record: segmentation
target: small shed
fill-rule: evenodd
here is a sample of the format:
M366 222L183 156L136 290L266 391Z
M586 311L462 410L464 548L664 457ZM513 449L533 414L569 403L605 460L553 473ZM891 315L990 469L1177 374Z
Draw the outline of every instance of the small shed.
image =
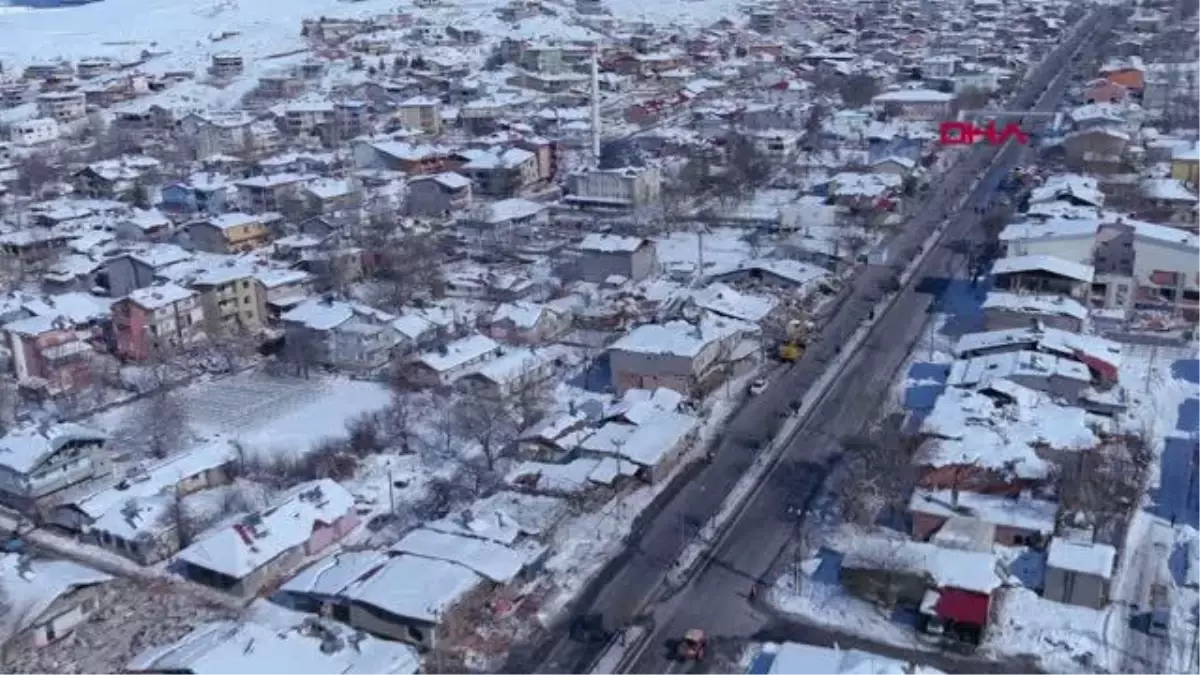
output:
M1097 609L1103 608L1107 604L1109 583L1112 577L1117 550L1111 545L1089 542L1075 541L1056 537L1051 540L1048 551L1044 595L1047 599Z

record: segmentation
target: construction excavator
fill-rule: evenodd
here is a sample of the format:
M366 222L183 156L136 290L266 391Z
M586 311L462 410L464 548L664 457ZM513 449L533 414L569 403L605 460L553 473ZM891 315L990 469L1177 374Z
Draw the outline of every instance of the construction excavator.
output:
M808 334L808 323L800 319L792 319L786 326L784 340L778 345L778 357L780 361L787 363L795 362L803 356L806 346Z

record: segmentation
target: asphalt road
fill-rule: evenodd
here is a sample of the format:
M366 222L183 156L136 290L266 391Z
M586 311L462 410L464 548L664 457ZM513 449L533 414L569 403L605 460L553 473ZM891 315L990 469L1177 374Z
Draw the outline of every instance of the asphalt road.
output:
M815 408L779 462L703 570L690 585L655 608L656 628L628 672L663 673L678 667L670 662L664 645L690 628L703 628L712 636L750 638L768 626L771 618L747 601L751 585L771 582L773 569L789 546L796 529L795 517L789 514L791 506L802 506L818 491L831 461L838 455L841 440L861 432L882 407L897 374L927 324L943 280L965 277L967 262L964 252L983 244L985 236L972 207L987 201L1003 178L1030 150L1010 146L989 168L967 200L967 208L955 218L957 223L929 256L915 276L918 281L901 294L819 405ZM819 644L828 642L828 631L792 624L791 638ZM1069 78L1064 70L1040 106L1053 109ZM965 672L979 671L977 663L965 666ZM1014 664L1015 672L1023 672L1028 664Z
M578 604L577 614L601 614L606 628L615 629L631 623L647 603L680 552L718 508L753 461L756 451L777 431L789 406L811 387L881 297L883 284L896 275L890 267L868 267L858 275L836 305L837 310L816 332L803 359L774 380L765 394L747 403L726 426L712 463L694 475L629 539L625 553L611 565L608 580L596 584ZM787 452L788 458L768 479L768 485L746 512L756 519L754 526L739 526L715 557L719 560L676 598L685 601L674 618L660 626L648 644L660 644L682 627L713 626L715 620L740 634L757 620L741 595L766 571L792 529L783 512L789 498L815 489L821 478L820 462L832 455L838 437L857 430L881 405L894 373L909 350L909 343L895 337L920 333L932 296L910 292L884 320L889 323L859 353L839 388L820 405ZM910 260L933 227L950 213L949 205L963 195L971 180L987 168L989 189L974 192L981 199L1004 174L1004 167L987 165L995 149L977 146L955 172L936 185L922 210L889 245L893 262ZM563 634L542 658L513 657L505 670L512 672L567 673L586 670L602 646L578 642ZM934 276L949 272L961 255L945 245L930 255L926 270ZM667 672L657 649L647 649L637 672ZM1017 99L1039 93L1041 88L1032 86ZM655 611L656 616L669 616L670 612ZM1011 151L1008 165L1019 155Z

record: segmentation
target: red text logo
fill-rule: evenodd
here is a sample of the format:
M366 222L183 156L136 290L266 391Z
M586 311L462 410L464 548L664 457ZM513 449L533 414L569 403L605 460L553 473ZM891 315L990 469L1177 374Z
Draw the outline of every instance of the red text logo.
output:
M941 123L939 129L939 142L944 145L971 145L983 139L993 145L1001 145L1014 138L1019 144L1029 144L1029 137L1019 126L1016 122L1011 122L1005 125L1002 129L998 129L995 121L989 121L986 126L981 127L967 121L947 121Z

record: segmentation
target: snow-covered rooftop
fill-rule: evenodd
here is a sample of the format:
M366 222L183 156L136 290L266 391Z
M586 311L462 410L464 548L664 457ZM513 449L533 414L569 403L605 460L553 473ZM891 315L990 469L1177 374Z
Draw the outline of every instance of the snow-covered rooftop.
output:
M652 241L644 238L597 233L590 233L576 246L580 251L611 253L632 253L644 245L652 244Z
M997 571L997 558L991 553L944 548L933 544L890 536L868 535L839 538L843 554L842 567L852 569L888 569L900 572L927 574L937 588L952 588L989 594L1003 583Z
M470 569L459 564L431 558L411 555L395 556L373 574L352 584L341 594L348 599L378 608L393 615L436 624L444 613L481 582L482 578Z
M1047 534L1054 532L1058 506L1056 502L1039 499L1023 494L1016 498L1003 495L991 495L959 490L957 497L949 490L916 489L909 501L909 511L937 516L948 519L967 514L984 522L1016 529ZM957 499L957 508L953 505Z
M313 534L314 528L320 525L331 525L354 508L354 497L338 483L328 478L297 485L285 493L255 519L224 528L191 545L178 554L179 559L195 566L219 572L235 579L241 579L283 553L301 545Z
M709 345L715 342L732 337L740 332L752 332L754 327L750 324L731 319L717 318L705 316L696 325L680 319L661 324L645 324L635 328L612 344L609 349L634 353L655 354L665 354L695 358Z
M1048 255L1025 255L1000 258L993 264L992 271L993 275L1001 275L1028 272L1046 272L1085 283L1091 283L1095 274L1094 267Z
M408 644L359 635L335 622L317 622L321 629L313 630L302 624L287 631L259 623L223 621L200 625L181 639L169 645L148 650L135 658L128 666L131 671L156 672L186 672L198 675L221 675L229 673L286 673L312 675L335 673L346 675L411 675L418 672L420 661L417 651ZM340 649L328 650L331 641L322 638L331 634L337 637Z
M184 480L231 462L237 454L234 447L229 441L219 440L175 455L138 471L124 481L121 487L114 486L101 490L75 502L74 506L90 518L97 519L120 506L127 501L159 494L174 487Z
M993 353L955 361L952 366L946 383L952 387L974 387L987 384L996 379L1027 378L1064 378L1083 383L1091 382L1092 376L1087 366L1075 360L1029 350Z
M164 283L164 284L136 289L127 296L130 301L145 309L152 311L168 307L178 302L196 296L197 292L172 283Z
M844 650L837 647L827 647L790 642L779 645L773 656L768 675L940 675L941 671L928 667L918 666L895 659L855 649Z
M1073 299L1058 295L1033 295L1013 293L1004 291L990 291L981 306L985 310L1003 310L1015 312L1053 316L1063 316L1081 320L1085 320L1088 316L1088 309L1079 302Z
M449 372L463 365L496 353L500 349L501 345L491 338L481 334L474 334L449 343L438 349L423 353L416 358L418 362L439 373Z
M59 598L77 588L106 582L113 579L109 575L69 561L32 559L23 562L18 554L0 554L0 591L5 601L5 611L0 613L0 645L43 618L42 614Z
M420 528L410 532L389 550L393 552L440 560L460 565L496 583L508 584L534 559L544 550L540 545L511 547L494 541L428 529Z
M12 430L0 439L0 465L10 468L17 474L28 474L38 467L41 462L71 442L101 442L107 440L108 436L102 432L76 423L59 423L42 428L32 425Z
M1050 396L1004 380L997 380L988 387L1003 389L1012 402L999 404L996 398L968 389L948 388L939 397L922 422L921 432L933 437L921 445L916 461L925 466L973 465L1032 479L1045 478L1050 467L1036 452L1036 446L1043 445L1056 450L1082 451L1096 447L1101 442L1093 429L1093 418L1082 409L1057 403Z
M1056 537L1051 540L1048 550L1047 565L1056 568L1096 576L1106 580L1112 578L1117 552L1113 546L1101 543L1076 541Z
M1117 368L1121 366L1123 350L1120 344L1096 335L1082 334L1044 326L1029 327L964 334L955 345L956 356L964 356L999 349L1032 349L1051 352L1057 355L1082 359L1093 359Z

